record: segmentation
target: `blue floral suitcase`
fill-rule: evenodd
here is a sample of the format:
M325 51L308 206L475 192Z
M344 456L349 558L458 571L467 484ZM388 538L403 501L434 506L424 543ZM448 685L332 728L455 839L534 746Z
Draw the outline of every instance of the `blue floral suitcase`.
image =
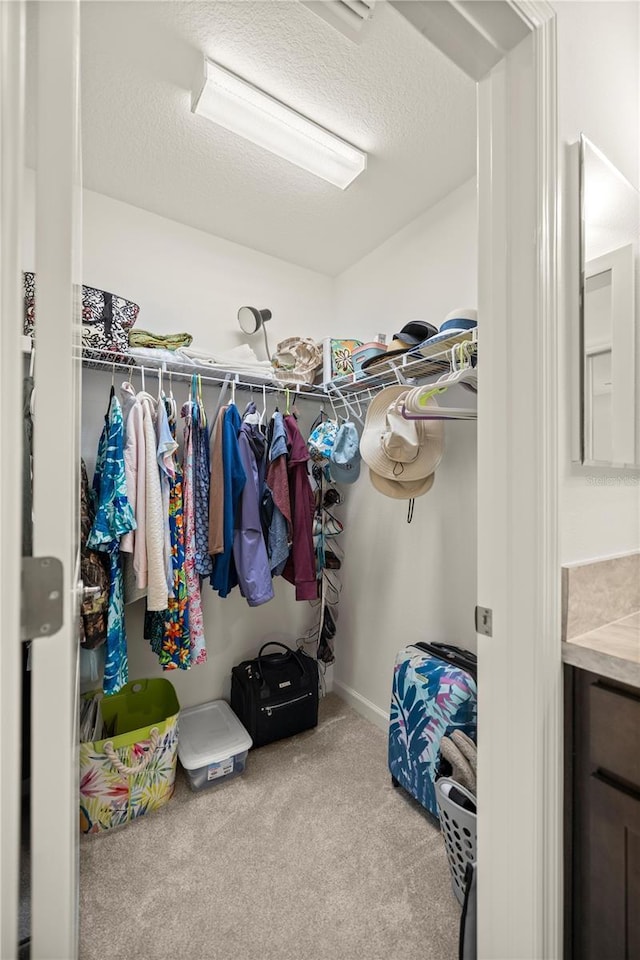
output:
M390 716L388 762L394 784L402 786L434 817L438 817L435 789L440 740L458 728L475 741L477 717L477 688L475 679L468 670L431 653L413 644L400 651L395 662ZM458 659L455 654L448 654L451 660ZM459 652L469 658L465 650Z

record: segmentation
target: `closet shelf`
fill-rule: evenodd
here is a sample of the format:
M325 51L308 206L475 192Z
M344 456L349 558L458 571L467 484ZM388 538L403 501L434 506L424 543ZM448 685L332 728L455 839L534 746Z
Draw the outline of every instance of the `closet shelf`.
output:
M241 390L263 389L268 392L283 394L288 389L293 393L306 399L324 399L325 392L322 386L262 377L257 374L222 369L218 367L212 368L204 363L186 367L184 363L169 364L164 358L143 363L134 357L122 359L120 353L117 360L110 351L98 351L93 349L89 351L83 350L81 356L83 368L92 369L101 369L107 372L122 371L130 378L135 373L140 376L143 371L151 376L155 374L170 375L172 379L180 379L190 381L195 374L202 382L220 386L229 385Z
M396 383L405 384L409 387L433 382L453 369L452 354L465 341L470 355L477 356L477 329L439 341L432 346L423 347L421 356L402 355L376 364L375 373L367 375L354 374L338 378L323 384L308 384L264 377L252 373L213 368L201 363L187 367L182 363L170 364L164 359L142 363L138 358L128 357L108 351L86 350L76 353L84 368L125 373L130 380L133 373L168 374L175 379L189 381L195 373L204 383L246 390L263 389L267 392L283 394L288 389L299 398L324 402L328 400L334 407L341 407L362 424L364 407L383 388ZM475 410L447 408L443 405L442 419L474 419ZM32 348L31 338L23 337L23 352L29 354Z
M353 413L352 403L359 409L385 387L398 383L410 388L421 385L435 384L439 378L453 370L455 354L463 350L469 358L477 357L477 328L471 331L460 333L431 345L427 344L422 348L420 356L403 355L382 361L375 366L375 372L369 375L355 374L334 379L324 385L327 393L334 403L341 403ZM474 420L478 417L475 408L455 408L442 405L438 413L421 414L420 419Z
M345 395L366 394L394 383L407 383L414 386L416 381L427 382L449 372L452 368L452 352L459 345L465 342L469 344L470 354L477 356L477 327L472 330L456 334L430 346L428 342L422 347L420 356L413 356L408 353L382 361L375 365L375 372L364 376L355 373L337 378L324 384L327 391Z

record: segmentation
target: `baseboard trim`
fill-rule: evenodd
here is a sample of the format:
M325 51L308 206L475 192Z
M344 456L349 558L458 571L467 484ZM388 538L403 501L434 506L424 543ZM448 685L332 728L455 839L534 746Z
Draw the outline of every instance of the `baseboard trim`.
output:
M335 679L333 681L333 692L347 703L368 720L385 732L388 732L389 720L389 714L383 710L349 686Z

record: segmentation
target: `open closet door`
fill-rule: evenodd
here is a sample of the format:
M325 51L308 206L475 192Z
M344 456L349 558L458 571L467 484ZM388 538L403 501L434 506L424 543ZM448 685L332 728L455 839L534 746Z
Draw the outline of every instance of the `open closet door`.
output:
M17 954L20 814L20 734L21 712L20 679L21 652L20 623L21 516L20 505L21 477L21 412L22 376L21 339L22 315L20 289L21 188L24 159L24 3L0 3L0 433L6 455L3 461L3 489L16 491L16 497L4 495L0 498L0 601L2 609L1 639L3 663L0 679L0 847L0 957L12 960Z
M30 631L32 636L31 727L31 960L73 960L77 952L78 843L77 727L79 584L79 533L80 319L74 285L80 278L79 48L79 0L38 3L30 25L37 29L37 63L33 66L37 97L36 132L36 206L35 237L36 283L33 496L33 568L30 584L50 578L44 600L61 600L61 626L45 614ZM55 584L55 567L61 574L61 584Z

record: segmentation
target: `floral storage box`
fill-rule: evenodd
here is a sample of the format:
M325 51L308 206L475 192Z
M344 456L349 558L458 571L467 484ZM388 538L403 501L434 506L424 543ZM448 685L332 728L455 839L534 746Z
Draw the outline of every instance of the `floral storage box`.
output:
M165 804L174 793L177 759L179 705L174 686L166 679L144 679L127 683L118 694L102 697L99 693L87 694L82 700L97 700L95 728L101 738L80 743L80 828L82 833L94 833L120 826Z

